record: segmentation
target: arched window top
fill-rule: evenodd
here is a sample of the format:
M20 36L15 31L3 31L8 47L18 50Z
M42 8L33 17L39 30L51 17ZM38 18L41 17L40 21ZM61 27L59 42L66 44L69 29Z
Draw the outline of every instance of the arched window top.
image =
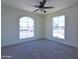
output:
M21 21L27 22L29 20L31 22L35 21L30 17L26 16L23 17L21 17L20 20Z
M33 20L33 18L26 16L24 16L19 19L26 19L27 18Z

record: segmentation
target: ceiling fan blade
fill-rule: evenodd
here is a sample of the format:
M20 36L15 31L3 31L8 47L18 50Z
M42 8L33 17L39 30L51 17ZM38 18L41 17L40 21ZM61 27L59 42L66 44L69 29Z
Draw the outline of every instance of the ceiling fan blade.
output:
M46 0L42 0L44 1L40 2L40 7L43 8L46 2Z
M47 0L43 0L42 4L45 5L46 1Z
M35 12L39 10L39 9L34 10L36 11L32 11Z
M35 6L33 7L39 8L39 6Z
M43 9L50 9L55 7L43 7Z

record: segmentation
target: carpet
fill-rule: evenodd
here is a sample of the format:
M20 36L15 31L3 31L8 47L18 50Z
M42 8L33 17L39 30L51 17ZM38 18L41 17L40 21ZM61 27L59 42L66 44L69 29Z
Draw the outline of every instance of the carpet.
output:
M41 40L36 40L29 42L27 42L15 45L1 48L1 54L2 58L0 59L78 59L78 49L73 47L62 44L49 40L45 39L47 40L43 39L39 39Z

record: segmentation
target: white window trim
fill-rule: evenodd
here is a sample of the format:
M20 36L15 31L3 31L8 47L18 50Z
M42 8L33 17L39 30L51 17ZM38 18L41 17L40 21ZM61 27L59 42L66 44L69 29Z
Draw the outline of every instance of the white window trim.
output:
M64 27L64 38L54 37L52 38L61 39L65 40L65 25ZM65 15L60 15L56 16L53 16L53 18L56 17L64 16L64 25L65 23ZM52 36L53 34L53 28L52 29ZM53 24L53 21L52 19L52 23ZM52 27L54 26L52 25Z

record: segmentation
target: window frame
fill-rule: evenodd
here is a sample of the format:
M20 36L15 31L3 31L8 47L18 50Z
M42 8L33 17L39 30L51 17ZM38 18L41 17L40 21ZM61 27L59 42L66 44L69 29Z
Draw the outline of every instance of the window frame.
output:
M66 26L66 18L65 14L61 14L63 15L59 15L53 16L52 21L52 37L56 39L60 39L65 40L65 35L66 31L65 33L66 28L65 30ZM54 37L53 34L53 18L56 17L62 17L60 16L64 16L64 38L61 38L57 36L58 37Z
M34 38L35 36L35 20L32 18L28 16L23 16L19 18L19 39L25 39ZM21 33L20 26L20 19L24 17L31 18L33 21L33 27L34 25L33 30L33 37L32 37L20 38L20 31ZM28 31L27 34L28 36Z

